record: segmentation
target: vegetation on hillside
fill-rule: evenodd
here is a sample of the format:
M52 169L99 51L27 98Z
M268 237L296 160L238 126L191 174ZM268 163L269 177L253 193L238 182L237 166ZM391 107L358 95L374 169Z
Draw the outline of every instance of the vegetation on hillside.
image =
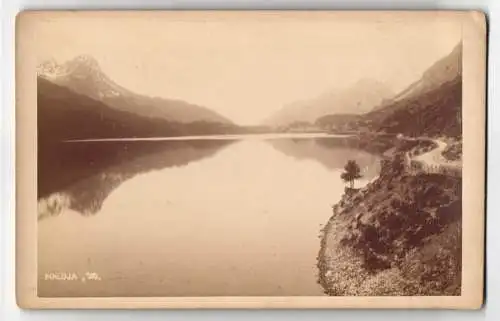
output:
M430 137L435 136L461 137L462 133L461 122L462 95L461 80L456 79L422 95L398 102L385 108L366 115L366 119L371 120L373 129L388 133L401 133L410 136L426 136Z
M323 116L319 118L315 121L315 125L326 130L334 132L347 132L356 129L356 121L362 118L360 115L350 114L331 114L329 115Z
M460 160L462 157L462 141L461 140L457 141L449 142L447 146L443 152L442 153L443 157L444 157L449 160L452 161Z
M415 137L422 136L434 137L441 136L460 138L462 134L461 121L461 108L462 86L461 79L458 78L425 93L397 101L362 115L329 115L317 119L316 123L322 128L327 130L340 131L374 132L396 134Z
M398 162L383 169L379 178L354 194L345 194L341 201L334 207L334 213L324 230L318 264L320 271L319 281L328 295L460 295L461 283L461 179L433 174L408 175Z
M345 164L344 170L341 174L341 179L345 182L349 182L351 190L352 189L354 188L355 179L356 180L362 177L361 172L361 170L359 166L355 160L349 160L346 165Z

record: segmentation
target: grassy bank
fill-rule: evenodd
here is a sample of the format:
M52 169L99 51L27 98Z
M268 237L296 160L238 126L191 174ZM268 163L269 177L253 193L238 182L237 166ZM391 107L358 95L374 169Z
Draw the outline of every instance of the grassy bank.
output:
M371 296L412 295L460 295L461 281L461 180L457 178L434 174L410 175L398 166L389 166L382 169L380 177L360 190L345 194L339 203L334 206L332 216L323 230L320 253L318 259L319 281L328 295L348 296L361 295Z

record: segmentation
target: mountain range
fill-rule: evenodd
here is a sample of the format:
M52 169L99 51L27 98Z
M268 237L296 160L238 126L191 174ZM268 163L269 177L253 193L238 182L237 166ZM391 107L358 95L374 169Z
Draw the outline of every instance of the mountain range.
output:
M38 76L58 85L69 88L76 93L87 96L101 102L114 109L146 117L157 118L183 123L199 121L215 122L225 124L231 124L232 122L223 116L207 108L182 101L148 96L137 94L119 85L108 77L101 69L98 63L93 57L86 55L81 55L60 65L53 60L47 61L38 66Z
M38 67L38 112L39 138L56 140L119 137L140 137L240 133L247 130L234 124L223 116L207 108L179 100L154 97L137 94L119 85L103 72L94 58L83 54L60 65L51 59ZM374 131L415 135L437 135L441 133L453 136L461 136L462 45L458 44L450 53L429 67L420 78L396 95L383 83L370 79L362 79L346 89L327 92L315 98L289 104L268 118L263 124L268 127L283 128L293 123L310 124L328 130Z
M370 130L389 133L400 133L413 136L442 136L461 137L462 133L461 121L462 117L462 45L458 44L449 54L438 61L427 69L420 79L396 96L393 102L372 111L363 116L364 123Z
M422 76L394 97L386 102L386 103L376 107L374 109L380 109L401 100L424 94L446 83L458 78L462 76L462 44L458 43L448 55L442 58L429 67L423 74Z
M38 134L39 146L44 147L49 143L65 140L71 140L95 138L119 138L192 135L203 134L216 134L236 129L234 125L201 121L186 123L175 122L164 119L141 116L130 112L117 110L102 102L81 94L76 93L69 88L55 84L39 76L37 84L38 88L37 106L38 110Z
M304 122L313 123L320 117L331 114L362 114L372 110L374 106L378 105L394 95L386 85L378 81L371 79L362 79L346 89L336 89L325 93L313 99L295 102L285 106L263 122L264 124L277 127L290 125L295 122Z
M425 135L430 136L437 136L442 135L456 137L461 136L462 78L462 47L461 43L454 47L450 53L429 67L422 76L398 94L379 105L373 105L371 110L363 114L356 113L342 114L331 114L320 117L315 121L316 125L328 130L381 132L390 133L400 133L413 136Z
M96 60L89 56L79 56L63 64L58 64L53 61L48 61L40 65L37 70L38 118L38 135L39 143L44 146L49 142L76 139L169 136L233 133L241 129L221 115L207 108L181 101L152 97L136 94L112 81L100 68Z

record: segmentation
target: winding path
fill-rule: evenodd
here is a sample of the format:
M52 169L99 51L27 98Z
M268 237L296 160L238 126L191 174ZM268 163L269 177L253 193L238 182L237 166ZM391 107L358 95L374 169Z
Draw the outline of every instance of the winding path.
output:
M438 146L431 150L426 153L413 157L413 161L414 160L418 161L430 166L442 166L450 168L461 168L462 164L461 160L453 161L447 159L441 154L447 148L447 143L441 140L435 139L430 139Z
M418 138L421 139L433 141L437 147L423 154L412 157L407 156L410 164L409 169L410 173L418 173L423 171L427 173L437 173L450 176L461 177L462 173L462 161L460 160L455 161L447 160L441 153L447 148L447 143L439 139L423 138Z

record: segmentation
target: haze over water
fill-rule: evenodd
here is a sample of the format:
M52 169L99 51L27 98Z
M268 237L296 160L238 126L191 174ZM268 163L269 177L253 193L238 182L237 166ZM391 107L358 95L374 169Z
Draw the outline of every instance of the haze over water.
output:
M58 206L47 206L47 197L40 200L38 232L39 278L39 296L261 296L324 295L317 281L316 259L319 249L319 231L331 215L331 206L340 199L346 185L339 179L342 168L349 159L355 159L361 166L365 176L358 186L375 177L378 170L378 157L359 150L328 144L330 138L309 136L275 139L247 139L206 147L207 141L189 145L182 141L157 146L157 150L116 164L105 166L96 174L51 194L50 198L62 200ZM44 275L51 272L77 273L80 277L87 272L96 272L102 280L72 281L45 280ZM146 142L93 142L96 148L104 145L127 149ZM77 149L89 143L72 143L69 148Z

